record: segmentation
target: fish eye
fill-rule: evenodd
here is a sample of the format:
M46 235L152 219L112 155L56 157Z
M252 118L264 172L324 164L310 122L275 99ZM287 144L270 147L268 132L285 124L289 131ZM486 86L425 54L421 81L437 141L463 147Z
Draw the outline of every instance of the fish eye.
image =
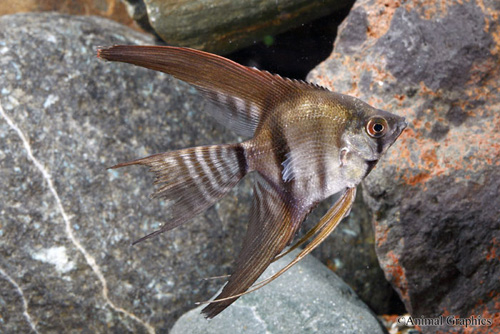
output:
M366 129L368 135L374 138L378 138L382 137L386 133L388 126L387 127L387 122L384 118L378 117L374 117L367 122Z

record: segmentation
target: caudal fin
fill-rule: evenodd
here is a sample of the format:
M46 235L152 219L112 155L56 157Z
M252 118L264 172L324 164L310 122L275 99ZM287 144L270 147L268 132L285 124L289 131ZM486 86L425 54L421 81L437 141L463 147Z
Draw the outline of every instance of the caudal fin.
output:
M244 149L239 143L231 145L218 145L198 147L157 154L144 158L116 165L110 168L119 168L132 165L145 165L150 167L150 171L154 172L156 176L154 184L158 186L152 196L154 198L160 198L173 202L170 206L170 217L160 229L138 240L134 244L181 225L207 209L214 204L233 188L247 172L247 166Z

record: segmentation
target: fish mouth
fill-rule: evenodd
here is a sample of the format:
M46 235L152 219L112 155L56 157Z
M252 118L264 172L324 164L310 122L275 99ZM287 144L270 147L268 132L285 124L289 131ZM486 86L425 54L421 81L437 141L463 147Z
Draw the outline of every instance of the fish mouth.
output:
M396 128L391 135L389 142L391 142L384 149L382 153L383 154L395 143L397 139L406 128L408 124L405 118L401 116L401 119L397 122L396 127Z
M391 146L406 128L409 125L404 117L401 117L399 121L398 121L396 125L396 130L393 132L392 136L392 141Z
M398 130L398 132L400 135L408 125L408 123L404 117L398 122L397 128Z

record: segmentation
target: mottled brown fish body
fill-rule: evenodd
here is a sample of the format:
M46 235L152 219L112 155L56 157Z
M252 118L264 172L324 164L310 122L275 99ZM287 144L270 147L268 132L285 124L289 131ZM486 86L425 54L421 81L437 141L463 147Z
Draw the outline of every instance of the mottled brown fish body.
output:
M257 130L253 139L243 144L247 153L250 168L257 171L281 184L297 198L305 202L295 204L306 207L345 188L337 185L333 181L341 179L341 169L337 168L342 133L348 120L353 117L347 109L336 103L331 98L332 93L318 89L305 92L304 96L293 97L288 101L277 106Z
M168 73L193 85L217 107L208 111L220 122L239 134L252 138L242 143L199 147L159 154L114 166L115 168L138 164L149 166L156 176L154 197L163 198L176 203L170 207L170 218L161 229L139 240L140 241L180 225L203 212L226 194L248 173L254 172L254 193L249 224L241 252L236 263L236 268L222 292L203 311L207 317L214 317L247 291L272 261L276 259L291 240L310 211L320 202L335 193L341 193L340 199L310 232L292 248L297 247L310 238L314 237L296 259L274 276L254 286L255 289L273 280L322 242L349 211L355 196L355 188L370 171L384 152L391 146L406 126L403 118L372 107L353 97L331 92L324 88L301 81L291 80L243 66L219 56L187 48L148 46L115 46L98 51L98 56L108 60L125 62Z
M362 117L387 113L375 109L357 99L325 90L305 90L301 96L291 96L289 100L277 105L262 122L257 129L253 139L243 143L250 170L255 170L278 183L302 202L295 204L307 208L346 188L355 187L366 175L370 167L383 152L363 152L359 150L349 150L349 136L356 136L347 125L352 124L363 123ZM396 125L396 132L405 124Z

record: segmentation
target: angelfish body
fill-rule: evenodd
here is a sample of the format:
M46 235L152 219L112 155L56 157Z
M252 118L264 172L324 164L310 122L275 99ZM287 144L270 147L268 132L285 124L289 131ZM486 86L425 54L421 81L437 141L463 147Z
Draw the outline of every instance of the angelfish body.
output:
M279 182L280 186L291 193L301 207L309 208L328 197L346 188L352 188L361 182L381 152L372 151L371 147L355 147L348 138L359 136L364 140L367 134L351 125L362 122L359 117L372 112L381 113L361 101L349 96L334 93L312 86L316 89L304 92L303 96L298 96L279 104L257 130L253 139L242 144L246 151L250 168ZM363 108L365 112L358 114Z
M338 201L306 237L318 234L285 270L298 261L320 243L349 211L355 196L355 188L370 171L382 155L394 142L407 125L402 117L372 107L356 98L336 93L309 83L287 79L238 64L219 56L184 48L149 46L115 46L98 51L98 56L104 59L129 63L168 73L195 86L201 93L219 108L210 111L216 119L236 132L252 138L242 143L198 147L163 153L114 166L114 168L137 164L149 166L156 175L157 188L153 196L174 201L168 222L159 230L139 240L140 241L178 226L203 212L218 201L248 173L255 171L254 194L247 233L233 273L220 295L203 310L207 317L214 317L247 291L262 273L290 242L309 212L320 202L336 192L342 194Z

